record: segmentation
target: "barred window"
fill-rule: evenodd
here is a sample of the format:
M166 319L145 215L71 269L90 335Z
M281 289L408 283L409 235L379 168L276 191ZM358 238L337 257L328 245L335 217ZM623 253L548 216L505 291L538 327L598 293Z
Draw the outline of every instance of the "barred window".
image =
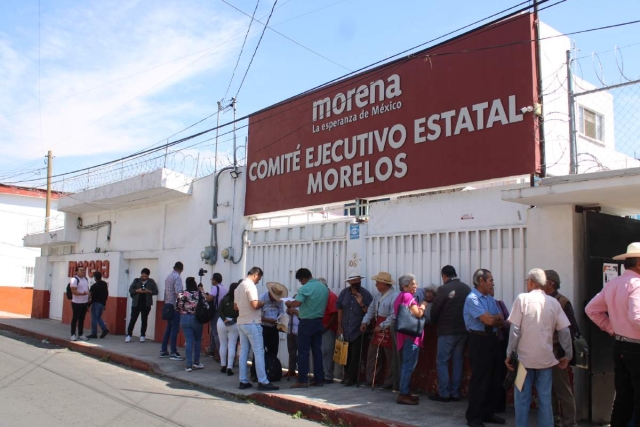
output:
M28 267L26 265L23 269L24 285L27 286L33 286L34 284L34 273L35 267Z

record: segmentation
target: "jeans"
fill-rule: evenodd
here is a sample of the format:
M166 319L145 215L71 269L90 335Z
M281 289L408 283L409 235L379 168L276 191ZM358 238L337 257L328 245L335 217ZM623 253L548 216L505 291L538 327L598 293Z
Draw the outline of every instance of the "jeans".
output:
M335 364L333 360L333 356L335 345L335 339L336 335L335 331L331 330L326 330L322 335L322 357L324 373L324 381L332 381L334 378L334 372Z
M219 318L220 318L218 312L209 323L209 336L210 340L208 350L210 354L214 354L217 349L220 353L221 347L221 341L219 336L218 327L217 328Z
M516 427L528 427L530 405L532 398L532 389L535 384L538 397L538 421L537 425L540 427L553 427L554 425L552 406L551 402L552 384L552 367L545 369L527 369L526 377L521 392L514 386L514 399L516 415Z
M241 350L239 364L239 378L241 383L249 383L247 362L249 358L249 349L252 348L254 355L257 375L259 383L264 384L268 384L269 382L266 375L265 364L264 347L262 333L262 325L255 323L238 325L239 334L241 346Z
M319 383L322 383L324 379L324 373L322 359L322 336L323 332L322 317L315 319L300 319L298 330L297 342L298 352L297 362L298 366L298 382L306 384L308 382L309 364L309 355L311 351L313 357L314 375L314 380Z
M437 364L438 394L443 397L449 397L460 398L461 394L460 389L462 377L463 365L463 352L467 339L467 334L458 334L454 335L442 335L438 336L436 364ZM452 360L452 375L450 380L449 376L449 361Z
M107 329L106 323L102 320L102 315L104 311L105 307L103 304L94 302L91 306L91 332L93 335L97 335L97 326L99 325L102 331Z
M141 315L141 325L140 336L143 337L146 335L146 331L148 322L148 316L151 310L151 306L146 306L141 308L137 306L132 306L130 320L127 335L131 336L136 323L139 316ZM176 312L175 317L179 317Z
M616 393L611 416L611 427L627 427L634 414L636 425L640 420L640 344L619 341L615 340L613 348L614 362L614 382Z
M77 303L71 302L73 315L71 323L71 335L75 335L77 326L78 334L79 336L83 334L83 330L85 317L87 312L88 303Z
M202 339L203 325L196 320L195 314L180 314L181 319L180 322L185 338L185 347L186 357L185 362L187 367L189 367L200 362L200 356Z
M236 352L237 343L239 335L237 324L227 326L220 317L217 324L217 334L220 343L219 350L220 362L222 367L227 367L228 369L232 369L234 364Z
M167 352L167 347L170 342L171 353L177 353L177 338L180 326L180 319L181 317L179 313L175 312L172 320L168 320L161 346L161 352Z
M412 342L410 338L404 341L401 348L402 358L402 363L400 377L400 388L399 390L400 394L406 395L410 393L410 383L412 374L418 362L419 350L419 346Z

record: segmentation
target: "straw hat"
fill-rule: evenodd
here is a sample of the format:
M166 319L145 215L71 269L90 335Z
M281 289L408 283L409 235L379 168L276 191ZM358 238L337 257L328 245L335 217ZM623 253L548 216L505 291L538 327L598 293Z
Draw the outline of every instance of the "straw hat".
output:
M375 275L371 278L371 279L377 282L381 282L390 285L394 285L395 281L393 280L391 275L387 272L382 271Z
M353 276L349 276L345 281L345 282L349 282L349 281L363 278L363 276L359 275L351 275Z
M625 260L629 258L640 258L640 242L635 242L628 245L627 252L623 254L613 257L614 260Z
M283 298L288 297L288 289L283 285L277 282L268 282L266 285L267 289L271 296L274 300L279 301Z

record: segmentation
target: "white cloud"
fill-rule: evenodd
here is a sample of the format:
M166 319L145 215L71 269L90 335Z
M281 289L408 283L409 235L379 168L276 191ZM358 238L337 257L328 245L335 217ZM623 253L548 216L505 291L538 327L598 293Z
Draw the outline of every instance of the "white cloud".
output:
M115 2L75 3L73 8L58 10L42 16L41 77L41 97L43 105L65 97L69 98L42 107L42 143L40 139L40 116L37 108L20 114L13 113L38 106L38 46L31 39L27 43L0 32L0 97L0 151L7 154L2 162L39 158L48 149L52 148L57 156L102 154L120 151L131 151L159 140L181 128L193 117L203 117L214 111L214 100L200 101L197 92L203 83L193 79L205 75L208 82L235 56L246 24L244 20L231 20L206 3L148 2ZM138 74L90 91L94 87L137 73ZM204 52L176 61L172 61L198 51ZM138 72L164 63L168 63L143 73ZM185 122L180 115L192 117Z

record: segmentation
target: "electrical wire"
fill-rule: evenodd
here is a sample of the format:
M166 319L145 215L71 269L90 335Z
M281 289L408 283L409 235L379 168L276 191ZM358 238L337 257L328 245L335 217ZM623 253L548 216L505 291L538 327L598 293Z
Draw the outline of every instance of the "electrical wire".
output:
M243 52L247 39L251 29L252 24L255 19L255 15L259 5L259 0L257 0L255 7L251 16L250 17L251 19L248 26L241 48L234 68L226 91L223 99L226 99L232 83Z
M121 162L128 159L138 157L148 153L169 147L212 131L244 120L258 113L274 107L274 105L265 109L250 114L216 127L198 133L158 147L140 151L122 158L90 167L55 175L55 177L67 176L99 167ZM499 12L493 14L488 17L465 26L441 36L403 51L390 57L393 58L410 51L423 46L433 41L438 40L445 36L465 29L474 24L496 16L507 11L509 11L527 2L523 2ZM341 77L325 83L279 103L275 105L283 104L292 100L299 99L304 95L320 89L336 81L344 78L359 71L365 70L380 63L389 60L386 57L384 60L378 61ZM485 28L493 24L520 13L528 9L528 7L513 12L507 16L502 16L499 18L483 25L480 29ZM478 30L477 29L458 36L453 39L446 42L449 43L454 40L467 36ZM590 31L594 31L597 29L590 29L572 33L573 34ZM504 45L490 47L492 48L509 46L513 44L506 44ZM30 182L38 180L24 180L19 182ZM597 28L599 29L612 28L613 26ZM410 59L416 55L411 55L404 59ZM260 120L265 120L273 116L267 116ZM567 0L563 0L548 7L550 7ZM550 1L548 0L543 0L538 4ZM530 42L530 40L526 40L519 43ZM371 77L367 75L363 77L367 79ZM467 51L456 52L459 53L467 53ZM350 80L347 84L354 84ZM379 67L383 70L387 67ZM614 26L619 26L624 24L618 24ZM558 37L559 36L553 36L549 38ZM239 128L248 127L246 125ZM386 65L392 65L392 62ZM295 105L290 108L295 108Z
M256 47L248 65L244 75L238 88L235 98L237 99L238 96L250 69L265 33L278 1L279 0L275 0L272 7L271 11L267 19L267 21L264 25L263 30L257 43ZM225 3L229 4L224 0Z
M293 39L274 29L270 26L268 26L269 21L265 24L260 21L256 19L257 22L261 24L265 27L299 46L328 61L348 71L352 71L350 69L340 64L317 52L300 43ZM222 1L241 13L247 16L249 16L248 14L235 6L229 3L225 0ZM321 8L314 11L322 10L324 8ZM326 6L328 7L332 5ZM264 28L263 33L264 35Z

